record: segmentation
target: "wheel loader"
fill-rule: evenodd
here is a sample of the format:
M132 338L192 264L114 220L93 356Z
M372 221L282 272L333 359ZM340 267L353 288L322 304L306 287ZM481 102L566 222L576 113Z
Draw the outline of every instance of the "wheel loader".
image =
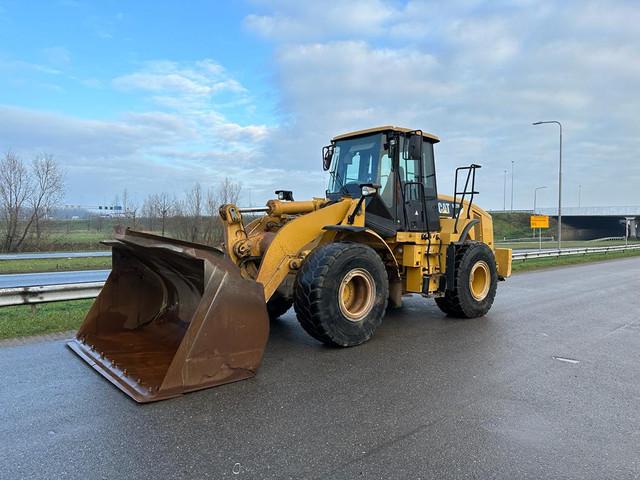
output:
M105 242L112 247L112 271L69 347L112 383L138 402L149 402L254 376L261 362L271 323L293 306L300 325L312 338L334 347L353 347L369 340L383 321L387 308L400 307L404 295L415 294L432 298L447 316L469 318L485 316L494 301L498 282L511 274L511 250L495 248L491 216L475 204L477 164L457 168L452 196L438 194L433 149L439 138L424 132L389 125L336 136L323 150L323 167L331 177L324 197L295 201L291 191L277 190L277 199L269 200L264 208L242 208L229 204L220 207L220 217L224 230L224 242L219 249L126 229L117 229L115 239Z

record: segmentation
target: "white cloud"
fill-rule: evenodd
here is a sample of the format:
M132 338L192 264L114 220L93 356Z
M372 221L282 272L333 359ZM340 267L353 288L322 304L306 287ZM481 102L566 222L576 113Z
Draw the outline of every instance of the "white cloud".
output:
M220 65L208 58L197 62L185 63L166 61L149 62L142 65L140 70L115 78L112 83L117 89L142 96L146 104L152 103L156 108L122 113L120 117L112 120L92 120L8 106L0 106L0 148L11 149L22 155L31 156L43 151L54 154L64 165L68 172L70 201L77 203L103 195L105 201L124 188L141 198L151 192L162 190L179 193L195 182L214 184L225 177L237 175L247 189L254 189L256 198L268 198L271 188L262 191L266 178L271 178L272 166L262 165L257 154L270 129L268 125L242 120L252 115L241 113L251 108L252 102L249 92ZM230 118L219 110L231 104L236 105L235 118ZM275 169L281 178L284 171Z
M377 2L364 10L377 13L369 18L344 14L341 19L334 18L344 2L324 2L308 9L298 2L281 0L272 8L259 4L255 15L246 17L245 27L272 42L275 49L276 80L283 118L287 120L268 145L282 150L281 162L316 170L320 148L335 134L378 124L396 124L433 131L444 140L437 146L441 191L451 191L454 166L476 162L485 166L479 173L482 205L495 208L502 207L502 174L516 161L515 207L531 207L533 187L543 184L554 185L557 177L557 130L531 126L532 121L559 118L565 125L565 183L568 193L579 183L583 185L583 204L638 203L635 186L640 179L640 163L636 159L640 144L640 99L635 92L640 81L640 31L637 27L640 10L636 5L592 2L496 2L462 1L446 3L422 0ZM577 200L565 192L568 205ZM598 138L600 148L588 143ZM625 181L613 181L622 172Z
M328 33L340 35L345 31L351 36L357 35L365 38L378 35L385 30L385 23L394 15L394 8L382 0L354 0L347 2L324 1L300 2L285 0L283 1L269 2L266 6L269 10L274 9L275 13L263 14L251 14L246 17L245 24L249 29L258 33L264 37L298 41L303 40L310 40L325 37Z
M49 64L62 67L70 64L71 60L71 55L69 51L65 48L60 46L54 46L43 49L44 56Z
M197 61L193 66L179 64L175 62L166 61L156 62L149 62L145 64L143 70L115 78L113 82L114 86L126 90L140 90L158 93L170 93L182 95L211 96L224 91L239 93L247 92L241 84L226 73L223 67L210 60Z

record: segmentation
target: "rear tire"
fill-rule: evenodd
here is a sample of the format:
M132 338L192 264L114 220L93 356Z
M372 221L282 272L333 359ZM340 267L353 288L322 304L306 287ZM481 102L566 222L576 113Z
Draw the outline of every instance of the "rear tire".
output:
M437 306L449 316L461 318L474 318L483 316L490 310L496 294L498 278L494 254L486 244L479 242L470 242L456 248L454 284L452 289L447 288L444 296L435 299Z
M294 290L294 307L301 326L314 338L328 345L346 347L358 345L369 340L382 321L388 301L388 279L385 267L379 255L370 247L362 244L338 242L318 247L309 254L297 275Z
M272 321L277 319L283 315L290 309L293 304L293 299L284 297L284 296L277 292L275 292L272 296L267 303L267 310L270 320Z

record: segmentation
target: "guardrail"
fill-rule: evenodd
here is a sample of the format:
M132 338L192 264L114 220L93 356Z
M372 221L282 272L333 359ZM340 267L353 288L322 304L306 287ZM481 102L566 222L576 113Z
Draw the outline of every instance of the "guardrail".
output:
M95 250L97 251L73 252L32 252L6 253L0 254L0 261L28 260L49 259L59 259L82 258L90 258L109 257L112 255L111 251L105 251Z
M528 237L516 238L510 239L504 238L501 240L497 240L495 244L502 244L525 243L537 243L541 240L543 242L550 242L554 241L554 236L547 236L539 237L537 236L533 237Z
M640 244L634 244L630 245L613 246L603 247L570 248L558 250L544 250L540 251L518 252L516 251L512 253L512 260L518 260L536 259L543 258L556 257L572 255L578 255L595 254L600 253L605 254L611 252L623 251L640 249Z
M98 295L105 282L88 282L84 283L66 284L6 288L0 289L0 307L8 306L34 304L70 300L74 300L94 298Z
M18 287L0 289L0 307L7 306L23 305L94 298L98 295L105 282L86 282L85 283L65 284L40 286ZM571 248L559 250L549 250L522 252L513 252L512 257L514 261L531 259L548 258L572 255L582 255L598 253L605 254L611 252L640 249L640 244L603 247Z

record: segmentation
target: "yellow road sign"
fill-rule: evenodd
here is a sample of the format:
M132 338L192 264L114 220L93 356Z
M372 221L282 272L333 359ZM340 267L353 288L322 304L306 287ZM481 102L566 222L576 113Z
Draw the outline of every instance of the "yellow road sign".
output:
M531 228L549 228L549 217L544 215L531 215L530 220L530 224Z

